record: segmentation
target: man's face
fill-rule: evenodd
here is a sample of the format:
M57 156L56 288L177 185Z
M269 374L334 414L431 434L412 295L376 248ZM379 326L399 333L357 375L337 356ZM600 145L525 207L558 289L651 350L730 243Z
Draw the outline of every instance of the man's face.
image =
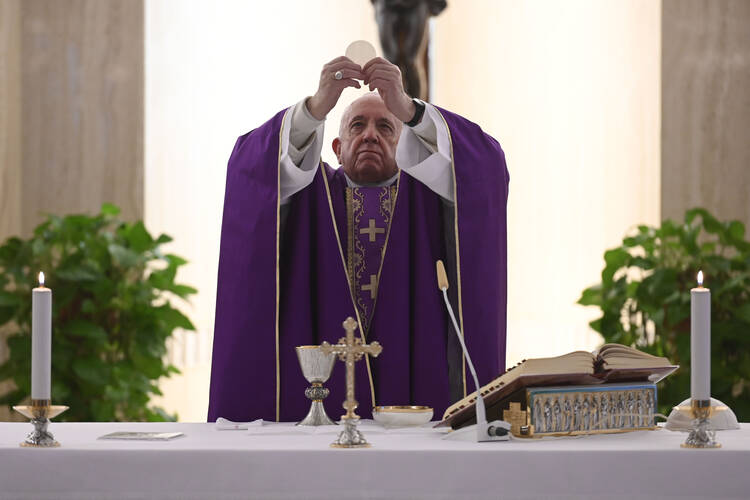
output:
M368 94L353 102L343 116L338 137L333 142L333 148L344 171L351 180L359 184L372 184L384 181L395 175L398 170L395 159L395 153L402 126L401 122L388 110L380 97L376 94Z

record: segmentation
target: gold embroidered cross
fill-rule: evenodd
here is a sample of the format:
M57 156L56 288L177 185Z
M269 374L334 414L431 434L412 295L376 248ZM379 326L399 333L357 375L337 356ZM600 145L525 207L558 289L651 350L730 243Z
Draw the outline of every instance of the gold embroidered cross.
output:
M376 227L375 219L371 218L369 220L369 228L360 228L360 234L368 234L370 242L376 242L376 234L384 234L386 229Z
M361 289L364 291L370 291L371 300L375 300L377 294L378 280L377 276L371 273L370 278L370 283L362 286Z

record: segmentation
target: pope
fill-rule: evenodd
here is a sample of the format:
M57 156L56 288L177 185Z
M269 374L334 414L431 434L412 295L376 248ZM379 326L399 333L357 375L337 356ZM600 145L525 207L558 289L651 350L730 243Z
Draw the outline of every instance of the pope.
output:
M377 56L362 66L342 55L323 66L317 91L238 139L228 162L219 265L217 303L208 419L296 421L304 417L310 404L303 394L307 385L296 360L295 346L335 342L343 335L341 324L348 315L357 319L359 336L383 345L381 357L358 364L356 378L360 417L369 418L374 405L429 405L438 415L468 392L465 360L436 283L435 261L445 261L451 283L449 296L481 382L491 380L505 369L507 271L506 214L509 178L503 151L497 141L465 118L406 95L398 67ZM333 168L320 160L325 119L347 87L360 88L364 83L371 92L354 101L345 111L332 147L341 168ZM334 370L325 409L334 418L345 395L343 375Z

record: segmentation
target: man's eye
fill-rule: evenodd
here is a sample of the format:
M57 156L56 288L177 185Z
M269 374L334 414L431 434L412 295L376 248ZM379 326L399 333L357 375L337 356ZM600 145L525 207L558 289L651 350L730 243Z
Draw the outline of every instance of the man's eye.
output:
M382 124L381 127L381 129L388 130L386 131L392 132L393 130L391 126L387 124Z
M352 122L351 128L357 128L362 126L364 124L361 122L354 122L353 124Z

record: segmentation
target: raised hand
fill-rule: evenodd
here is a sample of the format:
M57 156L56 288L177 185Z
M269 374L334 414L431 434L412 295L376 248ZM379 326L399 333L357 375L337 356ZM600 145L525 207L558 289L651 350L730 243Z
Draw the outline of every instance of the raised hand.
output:
M386 106L397 118L403 122L407 122L411 120L415 112L415 106L408 94L404 91L401 72L397 66L380 57L376 57L365 64L362 70L364 83L368 85L370 90L377 90L380 96L383 100Z
M363 79L362 68L350 59L344 56L340 56L327 63L322 67L318 91L312 97L307 100L306 105L312 116L318 120L323 120L336 104L345 87L361 88L358 79ZM336 79L337 72L340 72L341 79Z

